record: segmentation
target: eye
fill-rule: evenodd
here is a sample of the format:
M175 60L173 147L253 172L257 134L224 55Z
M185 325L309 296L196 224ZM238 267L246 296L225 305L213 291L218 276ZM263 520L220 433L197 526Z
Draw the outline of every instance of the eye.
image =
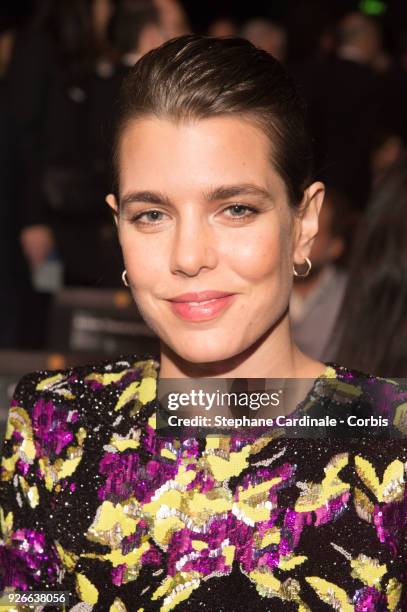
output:
M234 219L242 219L250 217L254 214L258 213L257 209L251 206L240 204L234 204L224 209L223 213L231 213L225 215Z
M131 223L138 224L143 224L145 225L150 224L154 224L158 222L162 221L164 213L160 211L156 210L148 210L150 211L145 211L136 215L131 218Z

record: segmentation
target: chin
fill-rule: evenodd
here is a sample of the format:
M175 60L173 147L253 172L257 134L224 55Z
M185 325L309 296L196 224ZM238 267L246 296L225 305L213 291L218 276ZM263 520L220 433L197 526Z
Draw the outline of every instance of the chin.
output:
M197 337L191 339L187 338L181 343L179 336L175 342L168 341L168 344L177 355L187 362L198 364L211 363L223 361L231 358L240 352L239 348L232 345L231 341L226 339L222 340L219 336L213 338L209 338L207 332L201 343Z

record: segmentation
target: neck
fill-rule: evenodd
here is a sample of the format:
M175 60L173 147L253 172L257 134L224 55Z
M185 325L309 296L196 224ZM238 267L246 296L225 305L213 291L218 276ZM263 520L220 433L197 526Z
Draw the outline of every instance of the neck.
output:
M203 377L214 378L300 378L317 377L325 371L326 367L323 363L313 360L302 353L292 340L288 313L288 309L277 323L249 348L243 352L221 361L205 363L195 363L184 360L165 344L161 342L160 361L160 378L199 378Z

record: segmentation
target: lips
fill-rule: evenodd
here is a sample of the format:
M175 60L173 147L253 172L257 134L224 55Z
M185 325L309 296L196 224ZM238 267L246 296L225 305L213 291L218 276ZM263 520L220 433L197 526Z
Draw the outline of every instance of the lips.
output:
M192 302L202 302L214 299L219 299L226 296L231 295L231 293L212 290L200 292L195 292L185 293L170 299L170 301L179 303Z
M204 291L196 293L186 293L175 297L169 300L170 305L174 313L181 319L191 321L200 321L209 320L219 315L232 303L237 294L217 291Z

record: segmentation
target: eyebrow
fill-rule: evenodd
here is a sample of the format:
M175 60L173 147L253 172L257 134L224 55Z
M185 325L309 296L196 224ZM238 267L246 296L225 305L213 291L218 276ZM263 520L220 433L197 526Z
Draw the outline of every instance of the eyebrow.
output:
M135 191L129 193L125 195L121 198L119 203L120 207L124 207L129 204L139 202L144 203L148 203L157 205L162 204L170 204L169 199L164 195L159 192L147 191Z
M249 183L233 185L225 185L217 187L208 192L204 192L204 198L209 202L213 202L242 196L251 195L271 199L271 194L265 188ZM165 204L170 206L170 201L168 197L159 192L145 190L131 192L123 196L120 200L120 207L124 207L128 204L140 202L158 205Z
M263 197L270 199L271 195L265 188L249 183L245 183L243 184L225 186L221 186L216 188L210 192L205 194L205 198L209 201L214 201L232 198L240 196L251 195Z

